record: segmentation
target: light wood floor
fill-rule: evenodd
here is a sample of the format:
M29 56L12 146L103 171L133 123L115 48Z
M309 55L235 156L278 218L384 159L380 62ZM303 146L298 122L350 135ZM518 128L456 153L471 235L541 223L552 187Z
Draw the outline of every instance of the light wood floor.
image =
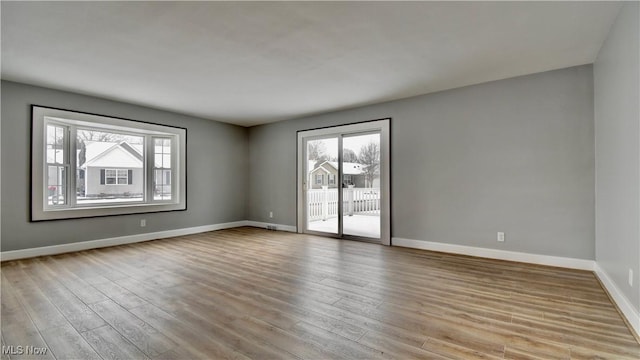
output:
M239 228L183 237L6 263L2 263L2 345L48 347L47 356L32 356L37 359L223 358L284 359L377 359L381 358L464 359L640 359L640 348L592 273L490 260L248 228ZM13 360L23 357L2 355Z

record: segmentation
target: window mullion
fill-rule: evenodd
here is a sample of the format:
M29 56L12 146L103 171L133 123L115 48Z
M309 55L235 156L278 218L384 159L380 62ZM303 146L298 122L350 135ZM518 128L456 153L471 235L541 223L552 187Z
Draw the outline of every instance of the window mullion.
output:
M170 148L171 153L170 160L171 166L170 175L171 179L170 184L172 199L174 202L179 200L178 182L176 176L180 170L177 168L179 167L178 160L179 156L177 140L174 136L170 140Z
M154 157L155 153L154 148L154 137L148 134L145 138L145 159L144 172L146 177L145 180L145 201L148 203L153 203L154 201L153 193L154 185L153 183L154 181L153 173L154 169Z
M77 137L77 130L75 126L69 126L68 130L68 134L67 145L65 146L68 158L69 168L67 178L68 188L67 192L68 206L73 207L77 206L77 188L76 184L77 174L77 145L75 140Z
M43 137L42 158L44 166L41 167L43 172L42 177L42 181L41 185L43 193L42 205L45 210L50 207L48 202L49 186L48 179L49 175L48 171L49 167L48 150L48 129L49 121L44 120L42 129L43 133Z

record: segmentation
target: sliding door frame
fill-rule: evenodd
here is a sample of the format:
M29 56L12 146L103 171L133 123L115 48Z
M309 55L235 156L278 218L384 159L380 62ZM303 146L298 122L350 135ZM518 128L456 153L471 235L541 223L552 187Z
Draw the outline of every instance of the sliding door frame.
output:
M380 131L380 145L381 149L380 158L381 181L380 188L382 197L380 215L380 243L384 245L391 245L391 181L390 128L391 118L385 118L376 120L305 130L297 131L297 165L296 169L297 189L297 233L311 232L305 230L305 188L307 179L303 174L307 169L305 154L305 139L324 137L334 135L338 136L338 162L342 161L341 147L342 143L342 137L354 134ZM342 198L342 187L339 185L339 202ZM341 169L337 181L342 184ZM337 237L343 234L339 225ZM347 239L351 236L342 236Z

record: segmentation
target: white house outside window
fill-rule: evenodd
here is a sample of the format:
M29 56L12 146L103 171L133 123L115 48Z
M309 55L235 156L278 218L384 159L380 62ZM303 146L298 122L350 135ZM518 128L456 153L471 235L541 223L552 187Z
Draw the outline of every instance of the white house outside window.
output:
M159 211L181 210L186 209L186 129L90 114L33 106L32 163L32 221Z

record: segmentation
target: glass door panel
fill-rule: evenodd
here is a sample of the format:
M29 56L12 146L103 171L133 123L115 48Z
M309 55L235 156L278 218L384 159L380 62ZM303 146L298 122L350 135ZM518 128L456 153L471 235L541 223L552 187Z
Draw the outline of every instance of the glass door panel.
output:
M372 240L380 240L381 225L380 218L381 211L380 166L381 159L380 155L381 145L379 132L364 134L344 135L342 139L342 193L343 205L342 217L343 235L368 238Z
M305 157L305 195L306 229L312 231L339 235L339 211L338 207L339 201L339 181L338 156L339 140L337 136L325 138L306 140Z

